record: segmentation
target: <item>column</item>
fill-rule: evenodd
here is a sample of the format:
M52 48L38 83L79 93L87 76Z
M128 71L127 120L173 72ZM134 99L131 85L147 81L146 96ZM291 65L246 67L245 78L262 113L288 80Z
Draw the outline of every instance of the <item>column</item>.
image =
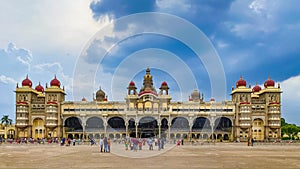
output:
M128 122L125 122L125 124L126 130L125 128L126 138L128 135ZM122 136L121 135L121 137L122 137Z
M161 123L158 123L159 134L159 138L161 138Z
M234 136L233 125L231 128L231 132L230 141L233 141L234 139L233 134ZM224 137L223 138L224 140Z
M65 137L66 133L65 132L65 127L63 125L63 135L60 137Z
M31 126L27 128L28 133L27 133L29 138L32 137L32 127Z
M138 138L138 123L135 123L135 128L136 134L136 138Z
M82 127L83 131L82 132L83 138L81 139L84 139L85 131L86 124L84 123L82 123ZM80 139L80 134L79 137Z
M168 137L170 140L171 128L171 123L168 122Z
M211 136L212 140L216 139L214 137L214 122L212 122L211 125Z
M107 122L105 122L104 125L104 133L106 134L104 134L106 138L107 136Z

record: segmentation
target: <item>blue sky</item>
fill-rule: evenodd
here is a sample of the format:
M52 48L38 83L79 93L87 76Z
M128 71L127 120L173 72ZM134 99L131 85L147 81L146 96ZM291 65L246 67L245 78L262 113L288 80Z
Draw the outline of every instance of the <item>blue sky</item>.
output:
M176 38L156 33L145 33L151 29L162 31L160 26L161 18L150 17L145 20L141 20L117 24L122 18L139 13L152 12L172 15L193 25L202 32L213 47L220 60L226 81L226 95L224 99L230 99L231 88L242 74L248 84L263 84L269 75L275 82L280 82L283 91L282 96L282 115L288 122L300 125L299 85L300 81L300 8L297 0L275 0L271 1L263 0L184 0L180 1L166 0L132 0L128 2L120 0L110 0L92 1L80 0L76 1L64 0L57 2L49 0L40 1L35 0L30 3L14 0L1 2L0 19L0 56L2 60L0 70L0 116L7 114L14 119L14 107L16 82L20 84L27 74L35 87L40 81L43 86L51 81L55 74L67 90L67 100L80 100L83 96L89 100L93 99L92 94L100 87L107 92L109 100L123 100L126 93L126 88L130 80L134 80L139 90L141 85L145 67L149 66L154 76L154 85L158 89L162 81L167 81L170 87L170 93L174 100L180 100L184 101L196 86L208 101L212 97L219 98L212 93L211 74L204 63L190 47ZM201 46L203 41L195 38L189 40ZM172 28L172 21L163 22ZM146 27L147 23L153 23L150 28ZM190 35L188 30L183 34ZM101 60L100 55L105 55Z

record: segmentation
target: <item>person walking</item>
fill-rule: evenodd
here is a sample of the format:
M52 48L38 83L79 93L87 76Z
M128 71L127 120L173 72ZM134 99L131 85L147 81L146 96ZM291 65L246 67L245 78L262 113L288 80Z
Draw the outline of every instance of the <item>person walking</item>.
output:
M101 154L103 151L103 139L101 137L99 141L100 150Z

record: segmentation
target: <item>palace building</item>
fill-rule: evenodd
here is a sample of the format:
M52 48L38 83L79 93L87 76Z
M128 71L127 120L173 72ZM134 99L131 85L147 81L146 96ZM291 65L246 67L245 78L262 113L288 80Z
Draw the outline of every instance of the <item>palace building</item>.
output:
M153 78L148 67L144 76L142 87L138 89L133 81L129 82L127 89L126 96L124 101L109 101L104 91L100 88L96 93L95 98L88 102L84 97L79 101L66 101L64 87L61 88L60 82L56 77L50 82L50 86L45 85L45 90L39 83L33 90L31 80L27 77L22 82L22 87L16 86L16 137L28 137L36 138L63 137L87 139L92 138L98 139L105 136L115 139L122 138L127 136L143 138L146 137L165 137L169 139L208 140L223 141L245 141L251 137L257 140L276 140L281 138L281 93L280 84L275 88L275 82L269 78L265 81L263 89L257 85L251 88L242 77L236 82L236 88L233 87L231 92L232 100L217 102L213 99L205 101L203 95L196 89L192 90L190 97L184 102L172 101L167 82L163 81L157 91L153 84Z

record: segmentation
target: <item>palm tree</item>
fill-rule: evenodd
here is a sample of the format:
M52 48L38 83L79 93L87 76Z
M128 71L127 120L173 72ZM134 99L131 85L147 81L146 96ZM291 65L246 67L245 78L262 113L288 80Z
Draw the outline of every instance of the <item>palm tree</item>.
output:
M3 115L3 117L1 119L1 123L5 125L6 127L9 123L10 126L12 123L12 119L10 119L8 115Z

